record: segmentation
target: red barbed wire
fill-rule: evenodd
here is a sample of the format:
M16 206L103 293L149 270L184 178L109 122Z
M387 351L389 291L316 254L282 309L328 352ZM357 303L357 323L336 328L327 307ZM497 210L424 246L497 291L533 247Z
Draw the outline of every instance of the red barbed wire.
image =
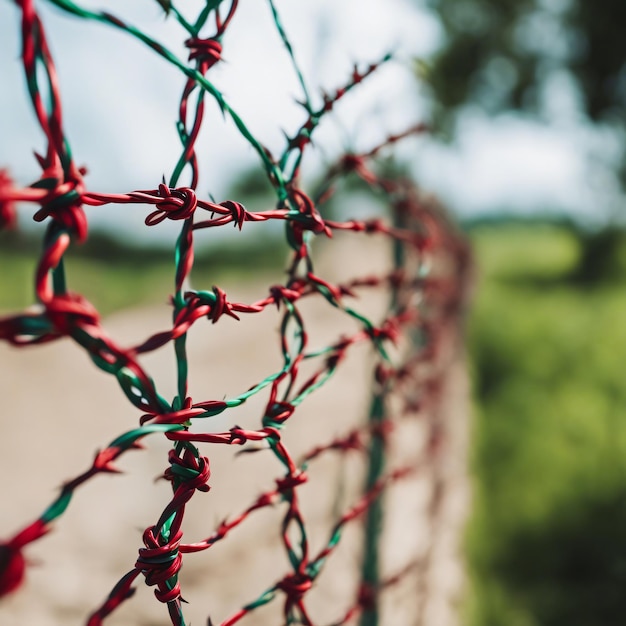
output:
M184 72L187 78L180 100L178 130L183 149L169 181L153 189L114 194L88 190L83 179L86 169L75 165L64 130L59 84L42 23L32 0L17 0L22 15L23 64L35 114L48 144L45 156L36 155L42 170L39 180L26 188L15 184L6 170L0 170L0 228L15 228L17 202L38 206L32 218L49 224L34 279L37 309L0 318L0 339L22 348L70 336L103 372L113 375L129 400L141 413L138 425L98 451L90 468L67 482L42 515L0 545L0 596L18 590L27 569L22 549L47 533L69 505L75 491L99 473L117 473L116 460L128 450L140 448L143 437L159 433L173 443L163 477L172 484L172 496L155 523L146 528L136 562L88 619L88 626L97 626L133 594L140 574L167 609L173 626L184 624L179 573L185 555L208 550L261 508L284 507L280 536L292 569L263 593L221 623L230 626L281 594L285 623L315 624L305 601L330 554L335 550L344 527L380 505L382 494L392 485L429 467L442 448L442 427L436 418L429 419L423 456L410 466L383 468L373 473L360 498L337 517L325 547L311 554L299 488L308 481L309 465L326 453L373 455L375 447L384 451L401 415L384 414L324 444L316 444L297 461L283 442L282 431L306 396L325 385L355 345L369 341L379 355L374 377L375 401L387 406L392 395L403 398L403 415L420 415L437 406L447 363L444 344L457 330L465 304L470 262L468 246L435 203L424 201L411 180L378 174L373 159L402 139L425 132L423 123L391 136L367 152L347 154L329 168L316 194L306 194L299 180L300 164L318 124L348 92L377 71L391 56L360 70L356 66L346 84L321 98L321 106L314 108L298 69L306 94L306 119L277 158L255 138L205 75L221 58L223 36L238 10L238 0L232 0L222 20L219 3L210 2L192 25L168 2L169 9L186 31L191 69L156 41L108 13L94 13L64 0L51 1L69 13L107 23L137 38ZM67 288L62 258L73 245L87 240L88 208L113 204L135 204L150 207L144 223L151 228L168 219L182 223L177 249L172 327L123 348L108 335L93 304ZM281 336L282 368L230 399L197 401L188 396L186 338L191 327L202 318L217 324L224 315L235 319L276 306L282 315ZM195 291L186 286L194 263L194 233L231 224L241 230L245 224L284 221L292 254L285 283L271 286L266 297L251 303L231 302L221 287ZM215 98L246 140L256 148L278 198L275 209L253 212L234 200L216 202L197 198L199 167L195 147L204 117L205 95ZM204 540L187 543L183 529L186 505L197 492L209 492L210 461L197 447L209 444L246 446L250 442L271 449L285 471L242 512L225 520ZM315 272L309 246L310 237L341 232L389 238L405 258L394 269L336 284ZM335 182L353 173L388 203L391 219L342 220L324 218L321 208L336 192ZM356 322L360 329L316 351L310 350L306 322L299 308L300 300L319 296ZM266 387L270 390L258 430L233 427L222 433L189 431L200 420L236 407ZM163 398L138 357L173 342L176 348L179 393L172 403ZM388 578L361 581L357 598L337 624L348 623L359 615L377 610L378 596L417 568L415 561ZM375 324L352 306L361 290L384 288L393 302L383 320ZM305 360L318 363L303 382L300 369ZM216 21L212 36L200 35L211 13ZM178 178L187 167L191 176L190 186L178 186ZM391 344L403 348L396 363L388 357ZM290 53L291 47L272 3L278 29ZM43 98L39 81L45 75L49 98ZM439 270L424 274L426 259ZM189 98L198 92L194 112Z

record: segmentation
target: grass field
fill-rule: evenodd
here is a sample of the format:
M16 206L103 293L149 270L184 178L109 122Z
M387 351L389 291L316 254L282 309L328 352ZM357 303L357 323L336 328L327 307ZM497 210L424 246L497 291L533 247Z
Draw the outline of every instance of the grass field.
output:
M68 263L67 272L72 290L84 294L98 309L104 315L137 304L139 305L166 301L166 294L171 291L168 273L172 269L164 262L142 269L141 280L137 280L137 276L132 266L124 264L107 265L98 260L82 259L79 263ZM33 302L35 260L32 256L0 253L0 264L2 268L2 276L0 280L0 311L17 310Z
M103 315L134 306L166 303L173 290L174 274L174 252L161 249L143 249L125 245L97 234L92 235L85 246L73 249L66 255L65 266L68 285L71 290L85 296ZM281 267L286 255L286 245L281 242L261 239L246 242L237 246L219 243L210 250L197 253L192 277L205 288L225 278L235 278ZM34 240L13 242L7 233L0 238L0 312L15 311L34 303L34 276L39 250Z
M518 229L494 228L474 232L475 249L482 269L482 279L472 318L470 339L476 401L473 458L475 505L466 541L472 580L465 622L476 626L614 626L626 621L626 446L626 388L623 371L626 348L626 284L619 280L586 288L568 279L580 254L577 239L568 230L553 228Z

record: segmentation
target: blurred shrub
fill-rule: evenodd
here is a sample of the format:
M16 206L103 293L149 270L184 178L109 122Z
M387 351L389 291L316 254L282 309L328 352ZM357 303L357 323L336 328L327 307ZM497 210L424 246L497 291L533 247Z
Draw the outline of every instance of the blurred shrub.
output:
M582 254L576 235L569 230L493 228L474 233L483 278L471 325L471 350L476 402L473 464L475 479L475 509L467 537L472 581L469 621L475 626L610 626L624 623L626 596L617 592L626 584L626 424L623 416L626 405L626 386L623 382L622 365L626 348L626 327L623 323L626 295L620 282L598 284L592 291L571 280Z
M586 233L581 234L580 238L581 250L580 261L572 273L572 279L582 285L590 287L596 286L602 283L615 282L623 279L626 274L626 234L622 229L615 228L606 228L598 232Z

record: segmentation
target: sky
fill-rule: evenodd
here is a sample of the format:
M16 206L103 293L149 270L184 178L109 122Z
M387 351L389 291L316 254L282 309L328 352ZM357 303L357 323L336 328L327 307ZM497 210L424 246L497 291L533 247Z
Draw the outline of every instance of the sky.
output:
M184 80L178 71L138 41L111 27L69 16L43 0L37 3L60 77L66 133L78 164L88 165L87 187L92 191L117 192L155 188L164 174L167 178L181 150L175 126L179 96ZM414 59L427 59L442 39L436 18L406 0L275 0L314 99L319 103L322 88L331 91L345 83L354 63L368 64L393 51L395 59L343 100L333 116L320 126L314 155L305 162L305 171L311 172L347 148L365 150L392 133L429 118L428 87L416 85L411 72ZM427 138L408 140L400 152L410 162L421 186L435 193L462 218L504 209L522 214L545 208L593 219L592 197L600 190L609 194L614 184L599 167L595 177L590 177L589 142L578 126L547 127L507 115L492 120L471 111L464 119L456 146L444 146ZM304 121L301 90L271 19L267 0L244 0L224 40L223 60L208 76L261 142L278 153L284 144L284 132L291 133ZM18 184L29 185L40 173L32 151L44 151L43 138L30 107L20 61L19 12L12 2L1 2L0 7L0 70L3 88L0 92L0 167L7 167ZM202 167L199 194L222 200L237 173L258 163L254 152L212 102L197 149ZM105 9L142 29L185 60L185 33L172 17L166 20L157 0L134 0L127 3L86 0L80 6ZM89 208L90 223L136 236L146 212L138 207ZM196 15L203 2L188 0L188 16ZM170 236L176 229L173 224L160 229L161 236ZM21 220L26 223L33 207L23 207Z

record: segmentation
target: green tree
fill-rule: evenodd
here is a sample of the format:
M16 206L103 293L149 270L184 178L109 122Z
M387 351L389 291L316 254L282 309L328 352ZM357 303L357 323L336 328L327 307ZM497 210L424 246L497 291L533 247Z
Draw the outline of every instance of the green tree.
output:
M512 110L547 121L559 116L554 107L554 94L564 79L568 82L574 105L590 128L607 129L622 143L621 154L613 164L622 188L626 190L626 60L626 1L618 0L424 0L440 18L444 35L443 45L431 60L429 80L434 96L436 125L453 138L460 117L469 106L478 107L490 116ZM576 272L592 278L597 268L611 265L597 258L605 253L609 259L617 255L615 247L624 243L621 237L604 237L602 247L598 248L595 236L582 236L581 265ZM583 267L592 258L593 268ZM625 214L619 220L626 221Z
M626 121L626 40L623 29L626 19L626 3L620 0L467 0L425 0L440 17L446 41L432 60L431 83L440 106L439 114L448 121L453 120L468 103L478 104L490 113L513 109L539 115L545 112L546 90L557 72L566 72L574 81L582 110L592 123L618 125L623 132Z

